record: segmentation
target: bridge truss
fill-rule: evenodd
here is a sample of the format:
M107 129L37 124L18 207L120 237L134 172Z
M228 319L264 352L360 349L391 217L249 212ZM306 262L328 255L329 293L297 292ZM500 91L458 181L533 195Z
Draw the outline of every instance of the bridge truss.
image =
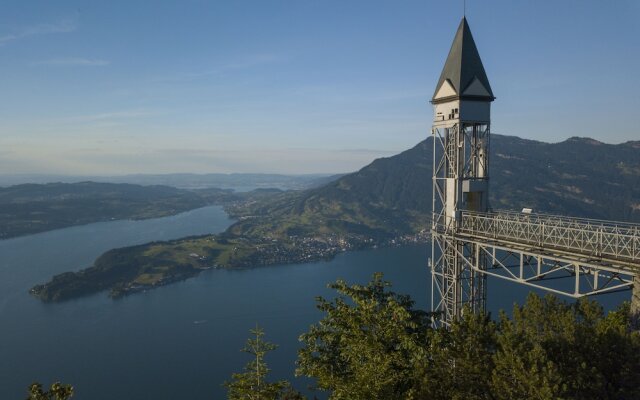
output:
M463 211L460 225L456 235L465 247L471 247L489 259L488 268L481 268L467 257L468 249L459 254L469 267L481 273L576 298L620 290L629 289L633 284L633 279L640 269L640 225L588 219L582 219L540 214L528 214L505 211L481 213ZM564 283L558 285L558 278L574 278L570 288Z
M640 225L607 221L507 211L485 212L461 211L455 228L435 224L433 229L435 250L432 264L432 299L434 310L442 312L441 321L445 326L458 315L463 307L468 305L473 312L477 312L486 299L486 286L483 277L490 276L574 298L631 289L634 285L634 278L640 274Z

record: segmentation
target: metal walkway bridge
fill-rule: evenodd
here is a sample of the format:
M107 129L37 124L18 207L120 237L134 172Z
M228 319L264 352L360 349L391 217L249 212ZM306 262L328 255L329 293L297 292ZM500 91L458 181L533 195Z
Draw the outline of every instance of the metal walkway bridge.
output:
M469 262L469 266L484 274L574 297L578 297L630 288L633 283L633 277L640 272L640 225L634 224L507 211L483 212L462 211L460 221L456 230L456 237L471 250L482 253L489 260L485 268L479 269L477 263ZM572 288L554 281L564 277L574 277ZM465 258L469 252L462 250L460 257Z

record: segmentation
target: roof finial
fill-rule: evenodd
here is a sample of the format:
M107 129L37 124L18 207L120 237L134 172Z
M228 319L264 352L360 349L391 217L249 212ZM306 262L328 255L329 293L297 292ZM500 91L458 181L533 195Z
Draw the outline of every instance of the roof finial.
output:
M463 0L463 18L466 18L466 0Z

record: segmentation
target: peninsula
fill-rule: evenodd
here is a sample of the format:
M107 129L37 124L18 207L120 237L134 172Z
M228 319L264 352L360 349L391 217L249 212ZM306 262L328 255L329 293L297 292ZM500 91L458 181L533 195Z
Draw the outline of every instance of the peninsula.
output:
M340 252L374 246L373 240L354 235L339 237L333 235L318 237L296 237L285 240L268 237L259 239L253 238L227 238L223 235L209 235L164 242L157 242L112 250L105 253L97 259L92 267L76 272L69 272L54 276L49 283L34 286L29 292L45 302L56 302L108 290L111 298L118 298L130 294L155 288L192 277L204 270L215 268L237 269L276 264L299 263L330 259ZM423 241L427 238L416 236L405 236L402 243L413 241ZM402 242L393 240L384 244L399 244Z

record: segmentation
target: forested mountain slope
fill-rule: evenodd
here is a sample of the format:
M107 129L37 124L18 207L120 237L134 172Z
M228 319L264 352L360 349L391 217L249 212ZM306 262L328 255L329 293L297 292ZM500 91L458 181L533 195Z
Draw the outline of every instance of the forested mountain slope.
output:
M617 145L605 144L591 139L574 137L559 143L546 143L509 136L492 135L490 149L490 201L492 208L517 210L528 207L540 212L582 217L640 222L640 142L629 142ZM431 209L432 142L430 138L410 149L392 157L378 159L356 172L344 176L321 187L299 192L282 193L262 202L250 204L231 211L238 216L251 216L232 227L232 232L239 234L265 234L275 232L288 235L306 234L314 232L359 233L387 235L414 232L424 228Z

